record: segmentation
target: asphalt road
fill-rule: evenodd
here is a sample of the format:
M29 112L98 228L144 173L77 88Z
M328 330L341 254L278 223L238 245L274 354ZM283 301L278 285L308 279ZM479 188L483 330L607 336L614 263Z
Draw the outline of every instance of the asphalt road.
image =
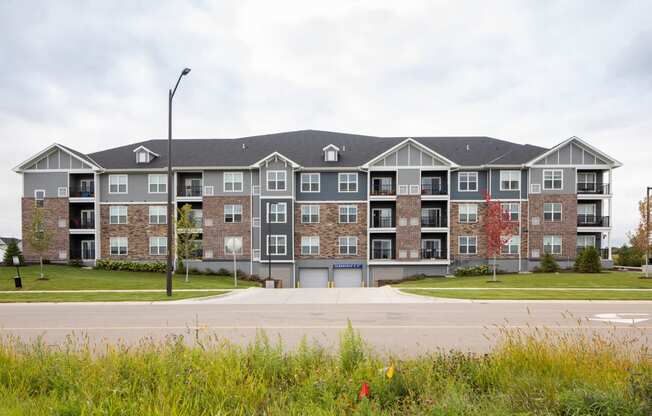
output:
M214 335L240 343L248 343L255 337L257 330L262 329L274 340L279 335L287 347L292 348L304 336L325 346L336 346L339 334L350 320L377 352L412 355L440 349L485 352L495 342L499 327L527 330L544 327L553 331L598 333L608 336L635 338L635 343L652 347L652 302L478 302L448 302L373 304L226 304L197 302L122 304L0 304L0 335L12 334L27 340L42 335L47 343L60 343L69 334L85 335L93 342L136 342L144 337L162 339L169 335L183 335L191 343L198 337ZM614 316L605 314L644 314L640 315L622 315L626 318L615 324L608 319ZM592 321L599 314L608 321ZM630 317L642 318L635 324L629 322Z

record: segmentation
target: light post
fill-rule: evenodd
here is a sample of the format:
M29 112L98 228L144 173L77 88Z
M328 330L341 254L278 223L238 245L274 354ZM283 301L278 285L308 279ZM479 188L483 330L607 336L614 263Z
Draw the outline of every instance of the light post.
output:
M184 68L179 76L174 88L169 90L168 113L168 172L167 189L168 193L167 216L167 244L168 248L167 253L166 284L166 290L167 296L172 296L172 274L174 265L173 262L173 221L176 217L173 205L173 186L172 163L172 101L178 86L182 77L190 73L191 68Z
M646 270L645 277L649 279L649 272L650 266L649 262L650 256L650 200L652 188L648 186L646 196L646 233L645 237L646 249Z

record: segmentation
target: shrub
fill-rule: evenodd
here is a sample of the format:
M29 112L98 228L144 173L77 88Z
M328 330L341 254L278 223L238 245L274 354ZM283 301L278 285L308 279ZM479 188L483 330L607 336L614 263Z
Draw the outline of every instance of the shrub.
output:
M4 256L3 263L7 266L13 266L13 257L18 255L20 262L20 266L26 265L21 251L16 241L11 241L7 246Z
M557 272L560 270L560 266L554 258L550 253L545 253L542 258L539 267L535 270L538 271L548 273Z
M224 268L220 268L219 270L218 268L217 274L223 276L228 276L232 274L230 271Z
M602 270L600 255L598 251L595 247L585 247L579 254L576 259L574 266L574 270L578 272L585 273L598 273Z
M75 259L71 259L68 261L68 265L72 267L82 267L83 264L82 264L81 260Z
M644 262L644 254L637 248L633 246L628 246L625 244L617 250L615 258L615 265L634 267L640 267Z
M461 267L457 268L455 272L455 276L460 277L475 276L479 276L488 275L492 274L492 268L485 264L482 265L466 267Z
M108 259L101 259L96 262L96 268L98 269L114 271L148 272L162 273L166 272L166 263L160 262L138 262L120 261Z

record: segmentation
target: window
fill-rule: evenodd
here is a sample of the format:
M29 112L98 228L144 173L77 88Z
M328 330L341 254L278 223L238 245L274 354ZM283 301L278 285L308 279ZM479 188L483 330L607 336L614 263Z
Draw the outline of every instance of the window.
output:
M63 198L68 196L68 188L66 187L58 187L58 197Z
M277 203L269 203L268 223L286 223L286 210L287 204L284 202L279 202Z
M305 193L314 192L320 192L320 173L302 173L300 178L301 184L301 192L307 192Z
M462 192L469 192L478 190L478 172L459 172L458 177L458 190Z
M128 237L110 237L110 253L112 256L127 255L128 253Z
M286 255L286 243L287 239L286 235L269 235L267 239L268 244L267 245L267 255Z
M500 170L500 191L516 191L520 189L520 180L521 172L517 170Z
M167 206L149 206L149 224L167 224ZM120 208L126 208L125 206ZM126 216L125 220L126 222ZM126 211L125 214L126 215Z
M339 205L339 223L357 223L357 205Z
M596 172L577 172L578 191L583 192L595 192L597 187Z
M596 247L596 236L594 235L583 235L579 234L581 235L577 235L577 242L576 244L578 248L582 249L586 247Z
M243 172L224 172L223 183L224 188L224 192L243 192Z
M320 223L320 205L301 205L301 223Z
M478 221L478 208L477 204L459 204L459 223L474 223Z
M36 190L34 191L35 205L38 207L42 207L44 206L44 202L45 196L46 195L45 190Z
M192 224L195 228L201 228L203 223L203 210L201 209L191 209L189 216L189 219Z
M562 203L544 203L544 221L553 222L558 222L562 220Z
M127 224L127 214L128 210L127 206L110 206L109 211L109 224Z
M507 242L503 245L501 250L502 254L507 255L514 255L519 253L520 249L520 236L511 236Z
M333 162L337 161L338 157L337 151L333 149L329 150L328 149L325 153L325 161L329 162Z
M373 240L372 245L372 259L392 259L392 240Z
M224 238L224 249L225 255L243 254L243 240L242 236L228 236Z
M459 236L459 254L473 255L477 254L477 236Z
M339 248L339 255L357 255L357 246L358 238L354 236L344 236L338 238Z
M338 173L338 192L357 192L358 188L358 177L357 173Z
M128 175L109 175L109 193L114 194L127 193L128 189L127 185L128 181Z
M167 175L163 174L149 174L148 177L149 189L149 193L167 193Z
M224 204L224 223L240 223L242 220L242 205L238 204Z
M267 172L267 191L282 191L286 190L286 171L280 170L271 170Z
M543 190L561 190L563 186L563 170L543 170Z
M150 237L149 242L149 249L150 255L167 255L167 237Z
M149 161L149 156L147 152L143 151L139 151L137 154L137 163L148 163Z
M578 224L592 224L596 222L596 204L578 204L577 209L578 220Z
M319 236L301 236L301 255L318 255L320 247Z
M505 217L509 221L518 221L520 213L520 203L502 203L501 205L502 211Z
M551 236L544 236L543 240L544 250L545 253L556 255L561 255L562 251L562 243L561 236L555 235Z

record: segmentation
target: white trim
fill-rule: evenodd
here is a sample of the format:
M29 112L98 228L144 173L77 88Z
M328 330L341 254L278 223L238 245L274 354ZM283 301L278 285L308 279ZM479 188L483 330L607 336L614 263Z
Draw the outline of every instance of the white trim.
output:
M500 191L519 191L521 186L521 178L522 172L519 170L499 170L499 187ZM509 173L510 174L510 178L508 178L507 182L513 182L511 176L511 174L516 173L518 177L517 180L518 185L516 189L507 188L503 188L503 173L507 174Z
M341 172L339 173L338 174L338 182L337 189L338 193L357 193L359 190L359 176L358 172ZM355 183L355 190L341 190L342 178L343 175L354 175L355 179L355 182L345 182L348 184ZM347 185L347 188L350 188L350 185Z
M562 169L557 168L555 169L543 169L542 172L542 181L541 186L542 184L542 189L548 191L554 190L555 191L564 189L564 170ZM548 189L545 185L546 180L545 178L546 172L553 172L552 179L551 179L553 187ZM555 172L560 172L561 174L561 185L559 188L555 188L554 185L555 180L554 175Z
M333 144L330 144L322 148L322 151L326 151L327 149L332 148L339 152L340 150L340 148Z
M458 255L463 256L477 256L478 254L478 236L476 235L459 235L458 238ZM468 253L468 247L472 246L468 244L469 238L471 238L475 239L475 245L472 245L476 248L474 253ZM467 244L464 246L467 247L467 253L462 253L460 249L462 246L461 242L461 238L467 238Z
M148 186L147 193L150 194L167 194L167 189L168 183L167 185L168 180L167 175L159 173L154 173L156 174L148 174ZM164 177L164 179L165 191L162 191L158 190L162 184L159 182L155 184L157 189L157 191L152 193L151 189L152 181L152 177ZM110 181L109 183L109 188L110 186Z
M362 167L365 168L369 168L372 164L377 162L381 160L388 155L404 146L406 144L413 144L422 151L430 155L431 157L436 158L452 166L457 167L458 165L445 157L434 151L428 147L420 143L412 138L407 138L396 145L365 163ZM398 166L398 159L397 164Z
M288 182L289 178L288 172L285 170L273 169L275 170L266 170L266 192L280 192L287 191ZM269 185L270 183L270 173L276 173L276 179L272 182L276 182L276 189L270 189ZM278 188L278 173L283 173L285 177L283 184L283 188Z
M24 168L24 165L28 164L35 160L40 158L44 155L47 155L52 149L56 148L66 153L72 157L87 165L91 166L91 169L85 169L92 172L93 171L101 170L102 168L94 162L90 162L84 159L83 159L71 152L61 145L57 143L54 143L48 147L35 155L27 159L13 168L12 167L12 171L19 173L20 172L29 172L30 170ZM59 169L56 171L69 171L70 169ZM38 172L42 172L45 170L38 170ZM59 166L61 168L60 163Z
M351 204L358 203L360 204L370 202L366 200L343 200L345 199L339 200L302 200L300 199L295 201L300 204ZM277 197L269 197L275 199L280 199Z
M300 256L320 256L320 239L319 235L302 235L300 241ZM309 252L305 254L303 250L304 246L304 239L309 240L305 247L309 247ZM316 244L317 252L313 254L311 248L316 246L312 243L316 240Z
M300 219L299 219L301 224L319 224L321 219L320 205L318 204L299 204L300 206ZM317 215L317 221L310 221L304 222L303 220L303 216L306 215L309 217L311 217L315 215L311 212L307 213L309 214L304 214L303 210L305 206L307 208L311 211L313 207L317 207L316 217Z
M165 236L150 236L149 239L149 255L152 256L163 256L167 255L168 246L167 241L167 237ZM160 250L162 246L160 244L161 240L165 242L165 253L160 253ZM153 253L152 250L153 247L157 247L157 253ZM152 243L155 238L158 244L154 246L152 244Z
M477 171L458 171L457 179L458 191L459 192L479 192L479 172ZM460 186L462 182L460 177L462 173L469 174L474 174L475 176L475 189L472 189L462 190ZM466 182L469 184L472 182Z
M300 193L318 193L320 192L320 188L321 178L320 172L301 172L299 173L300 179ZM303 189L304 179L304 175L308 175L310 176L317 175L317 190L310 190L306 191ZM308 182L305 184L312 185L312 182Z
M128 178L129 174L110 174L108 178L108 194L128 194L128 185L129 181ZM116 192L112 192L111 189L111 178L114 177L123 177L123 175L126 179L125 184L125 189L124 193L119 191L120 185L118 181L118 191Z
M272 224L284 224L288 222L288 215L287 202L277 202L275 203L271 203L269 204L269 208L267 211L267 223ZM275 214L277 218L275 221L270 221L270 219L271 209L272 205L279 206L283 205L283 216L284 220L282 221L278 221L278 217L281 213L275 213Z
M596 153L603 159L614 162L606 168L613 167L618 167L622 166L622 163L600 151L600 150L592 146L576 136L572 136L555 146L549 150L538 156L526 163L526 166L531 167L541 167L539 166L535 166L535 163L545 158L555 152L559 150L566 145L575 141L583 146ZM572 157L569 166L576 166L572 164Z
M125 225L129 223L128 218L129 217L128 213L129 211L127 206L121 205L115 205L110 207L109 208L109 216L108 221L109 225ZM120 222L120 217L124 216L118 212L118 215L112 215L111 210L114 208L125 208L125 214L124 212L125 222ZM112 222L111 219L112 216L118 217L118 222ZM149 210L148 213L149 215Z
M160 157L160 155L154 152L146 147L142 145L139 146L133 150L134 153L139 152L137 151L143 150L150 154L155 156L156 157Z
M293 168L295 167L299 167L300 165L287 157L276 151L275 151L249 166L249 168L255 167L259 167L265 162L274 157L280 158L288 162L290 162L290 164Z
M222 173L223 181L223 193L242 193L244 189L244 173L241 171L225 171ZM240 181L231 181L232 186L233 190L227 190L226 188L227 180L227 175L233 175L234 180L239 174L240 178ZM239 183L240 189L235 189L237 184Z
M285 234L268 234L266 240L267 241L266 248L266 254L268 257L271 256L282 256L287 255L287 235ZM283 253L278 253L270 254L269 251L271 237L275 237L276 241L277 240L282 237L282 238L284 242L283 249Z
M109 240L109 256L128 256L129 252L129 250L128 237L117 236L115 237L110 237ZM120 245L116 246L118 247L118 254L113 254L112 251L113 241L117 239L119 244L119 240L123 240L124 238L125 245L125 249L126 249L124 254L119 254Z
M59 198L64 198L68 197L68 187L64 186L65 187L58 187L57 192L58 199Z

